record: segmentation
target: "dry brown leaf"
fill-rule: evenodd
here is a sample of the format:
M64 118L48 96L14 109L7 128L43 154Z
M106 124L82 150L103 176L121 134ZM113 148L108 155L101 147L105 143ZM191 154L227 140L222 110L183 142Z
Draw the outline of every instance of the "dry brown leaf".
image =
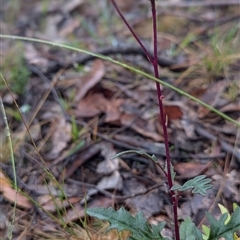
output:
M108 102L106 98L100 93L92 93L94 94L89 94L82 100L80 102L77 107L75 115L78 117L93 117L99 114L103 111L107 109Z
M37 51L37 50L33 45L28 43L28 44L25 45L26 50L24 52L24 56L28 63L31 64L35 65L39 67L44 71L48 68L49 64L49 61L41 55L41 53Z
M189 162L185 163L178 163L174 165L174 169L179 173L181 178L184 178L189 179L197 176L205 172L208 168L210 164L211 163L203 164L202 164L194 162Z
M92 88L101 80L105 73L105 67L103 63L103 61L98 59L93 62L93 65L91 70L86 76L82 77L80 82L78 85L77 92L75 98L76 101L78 102L86 95L88 91Z
M84 207L83 207L78 203L73 204L73 206L74 209L70 209L65 216L64 214L63 217L63 218L65 222L77 220L77 219L82 218L85 216L85 212ZM112 199L111 199L107 197L101 197L94 199L90 202L88 204L88 208L98 207L102 207L107 208L111 206L112 204Z
M0 188L1 186L0 190L3 188L1 187L7 186L11 186L11 181L8 177L7 178L1 170L0 171Z
M59 31L59 35L64 38L66 37L70 34L74 32L74 30L80 26L81 22L78 18L78 20L76 19L69 19L62 29Z
M66 208L70 206L70 204L73 204L80 201L83 198L77 197L73 197L66 199L63 200L57 197L52 197L52 196L48 194L49 195L43 195L39 197L38 198L38 203L42 206L45 211L54 212L61 209Z
M220 109L221 112L238 112L239 114L240 110L240 103L238 102L236 103L230 103Z
M109 101L107 105L106 114L105 122L108 123L113 123L119 121L119 120L121 116L120 107L124 101L124 99L114 99L110 101Z
M205 93L204 93L200 99L206 103L214 107L215 107L222 93L227 85L226 86L226 81L220 81L216 83L214 83L208 87ZM206 115L211 111L203 106L200 106L198 110L199 117L202 118L206 116Z
M164 113L166 114L168 122L169 121L177 119L180 119L182 117L183 113L179 106L173 106L175 105L169 106L164 105Z
M0 172L0 192L2 192L2 196L7 200L12 203L15 203L16 201L16 205L21 207L23 208L30 209L32 206L28 198L23 195L22 194L22 193L18 191L18 192L14 189L12 188L11 184L11 180L6 176L4 174L1 170Z
M54 126L54 131L51 137L52 143L52 150L47 154L47 158L52 159L53 159L57 158L60 154L63 149L66 148L67 144L71 139L71 124L67 122L65 118L61 117L58 118L60 119L56 119L56 121L52 123Z
M76 109L75 113L77 117L93 117L101 113L105 113L106 115L105 122L110 122L112 123L118 121L120 117L120 112L119 108L121 104L122 104L124 100L122 99L114 99L110 101L106 99L102 93L95 93L91 94L88 94L85 98L81 100Z
M155 125L154 122L153 122L149 120L148 121L138 118L139 119L135 119L135 115L127 114L122 114L121 119L121 124L125 126L128 126L135 131L143 136L148 137L154 140L155 141L160 141L162 140L162 136L157 133L157 130Z

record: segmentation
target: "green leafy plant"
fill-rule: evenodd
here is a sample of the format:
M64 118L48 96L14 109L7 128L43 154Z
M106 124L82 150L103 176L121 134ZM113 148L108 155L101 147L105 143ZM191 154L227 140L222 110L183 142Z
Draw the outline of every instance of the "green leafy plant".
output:
M98 218L102 220L110 221L110 225L107 230L108 231L115 228L119 230L118 231L128 230L133 234L127 239L133 240L137 240L142 239L140 240L156 239L163 240L167 240L169 239L164 237L160 234L165 225L165 221L157 225L150 225L148 224L146 219L141 212L138 212L136 216L134 217L128 212L123 208L121 208L117 211L111 208L106 209L100 208L93 208L87 210L87 213L92 216Z
M182 192L193 188L192 193L198 194L205 195L207 190L213 187L212 186L211 184L208 184L212 181L209 179L207 179L205 175L200 175L196 177L195 178L188 181L182 186L178 185L172 187L171 190L176 191L180 191Z
M229 211L223 205L219 204L218 205L222 214L219 220L214 219L212 216L207 213L207 217L210 223L210 227L208 227L204 225L202 227L205 234L203 234L203 238L204 240L211 239L218 239L220 235L226 239L232 239L237 240L239 239L235 231L235 230L239 230L240 226L240 208L236 205L238 204L233 204L233 208L234 210L232 215L230 215ZM211 231L211 228L215 230ZM233 234L234 231L234 236Z

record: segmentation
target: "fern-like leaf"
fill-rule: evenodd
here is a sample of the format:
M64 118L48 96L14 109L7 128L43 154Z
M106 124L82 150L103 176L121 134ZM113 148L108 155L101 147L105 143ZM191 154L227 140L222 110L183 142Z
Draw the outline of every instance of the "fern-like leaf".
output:
M226 240L230 240L234 239L234 232L240 230L240 207L237 207L232 214L230 219L229 221L225 226L225 222L229 214L225 213L217 220L210 214L208 213L206 213L206 215L209 221L210 225L210 234L208 238L210 240L217 240L221 237L222 237Z
M105 209L103 208L91 208L86 211L89 216L95 217L101 220L105 220L109 222L111 224L110 225L107 230L108 231L115 228L116 229L120 232L120 231L127 230L131 232L133 234L127 239L130 240L165 240L169 240L169 239L162 236L161 232L165 225L165 221L157 225L149 225L141 212L138 212L136 216L134 217L128 212L122 208L121 208L117 211L116 211L112 208Z
M201 175L199 176L198 176L193 179L187 181L183 186L177 185L172 187L171 190L175 191L176 190L181 191L185 191L189 189L193 189L192 192L195 193L203 195L205 195L207 190L213 187L211 186L213 185L209 184L211 181L211 179L206 178L206 175Z
M202 240L202 234L201 232L195 225L192 221L190 217L188 217L184 220L185 221L181 223L180 228L180 239L183 240Z

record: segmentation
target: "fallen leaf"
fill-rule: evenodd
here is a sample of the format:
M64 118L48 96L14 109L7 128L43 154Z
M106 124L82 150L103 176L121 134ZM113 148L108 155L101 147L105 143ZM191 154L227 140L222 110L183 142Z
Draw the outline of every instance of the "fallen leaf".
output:
M210 105L213 107L214 107L217 105L219 98L220 100L221 95L226 87L227 86L226 81L219 81L219 82L211 84L207 89L205 93L201 96L200 100L201 100ZM199 106L198 111L198 116L201 118L205 117L205 116L211 111L203 106Z
M118 171L114 171L110 176L107 176L103 178L102 179L97 185L97 186L99 189L103 189L105 190L110 189L121 190L122 188L122 178L119 172Z
M70 222L86 216L85 209L86 208L82 206L78 203L74 203L76 204L73 204L73 210L72 208L66 212L68 213L66 214L64 214L63 217L64 222ZM107 208L111 206L112 206L112 199L105 197L101 197L94 199L88 203L87 207L89 208L98 207L102 207Z
M37 51L37 50L33 45L28 43L28 44L25 45L26 50L24 52L24 56L28 63L36 66L42 70L44 73L47 70L49 65L49 61L41 55L41 53Z
M51 137L52 143L52 150L47 154L47 158L50 159L54 159L58 157L60 155L61 151L65 149L67 145L67 144L71 139L71 124L67 122L65 118L61 117L60 118L53 122L54 131Z
M142 195L127 199L125 202L131 209L131 211L136 213L137 212L141 211L143 212L145 217L148 218L154 215L159 214L162 209L163 203L163 199L161 195L157 192L150 192L150 193Z
M101 149L101 154L104 158L104 161L100 162L97 166L96 172L100 174L109 174L119 169L119 158L112 159L110 158L114 157L117 153L114 149L112 144L104 141L99 144Z
M61 210L61 209L69 207L72 204L78 202L83 198L79 197L73 197L66 199L63 200L63 199L56 197L54 197L48 194L49 195L43 195L39 197L38 198L38 202L45 211L53 212Z
M162 136L157 133L157 130L155 125L153 121L149 120L147 121L140 118L136 119L135 120L136 116L135 115L127 114L122 114L121 119L121 124L125 126L127 126L143 136L148 137L154 140L155 141L160 141L162 140Z
M175 105L169 106L164 105L164 113L166 114L168 122L169 121L177 119L180 119L183 115L183 113L179 106L173 106Z
M202 174L207 170L210 165L210 163L205 164L201 164L196 162L189 162L185 163L178 163L174 165L174 168L176 172L180 175L180 178L189 179L197 176Z
M78 104L77 108L75 111L75 115L78 117L93 117L98 115L102 113L106 113L105 122L109 123L113 123L117 121L119 121L121 114L119 109L124 100L123 99L119 99L107 100L102 93L90 93L83 99Z
M11 185L11 181L8 177L7 178L4 174L0 169L0 185L1 189L0 189L1 191L2 187Z
M70 34L74 32L74 30L80 26L81 22L78 18L78 20L76 19L69 19L64 25L59 32L59 35L64 38L68 36Z
M92 88L101 80L105 73L105 67L103 63L103 61L98 59L93 62L93 65L91 70L86 76L82 77L79 84L78 83L77 92L75 98L76 101L78 102L86 95L88 91Z
M221 112L238 112L239 114L240 110L240 104L239 102L237 103L230 103L220 109Z
M78 117L93 117L103 112L107 109L108 102L106 98L100 93L91 93L93 94L89 94L83 99L79 102L77 108L75 112L75 115Z
M17 206L27 209L30 209L32 206L29 199L23 195L20 191L16 191L16 190L12 188L11 181L8 177L7 178L1 170L0 172L0 192L2 192L2 196L11 203L16 203Z
M240 178L239 174L236 170L232 170L232 171L226 174L226 181L224 185L223 194L226 197L224 198L230 199L234 202L239 202L240 200L240 192L238 186L240 183Z

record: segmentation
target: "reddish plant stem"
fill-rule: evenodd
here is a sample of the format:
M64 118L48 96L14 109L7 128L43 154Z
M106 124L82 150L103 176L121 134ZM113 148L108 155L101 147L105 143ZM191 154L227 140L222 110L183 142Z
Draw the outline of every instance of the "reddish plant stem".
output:
M111 0L112 3L114 7L125 24L128 28L132 34L143 50L145 54L151 63L152 63L153 60L151 56L148 52L144 45L142 43L133 30L125 18L122 14L120 10L115 2L115 0Z
M172 188L173 184L171 170L171 162L170 158L169 145L166 119L164 114L163 105L163 99L164 97L161 90L160 83L156 82L157 93L158 95L159 109L163 132L164 136L164 140L166 153L167 175L168 184L173 206L174 220L175 234L176 240L180 240L179 228L178 221L178 214L177 209L178 203L178 199L176 196L174 191L170 190ZM150 0L152 9L153 34L154 55L154 59L153 59L152 63L154 70L155 77L159 79L159 75L157 57L157 44L158 46L157 37L157 24L156 11L155 0Z
M170 190L172 188L173 184L171 170L171 165L169 147L167 128L166 118L165 117L163 107L163 100L164 96L162 94L161 88L159 83L157 82L156 81L156 86L157 90L159 107L160 117L162 123L162 127L164 136L164 140L166 153L166 159L167 171L163 173L166 175L168 182L169 190L173 206L174 220L175 230L175 234L176 240L180 240L179 228L178 223L178 215L177 211L178 201L178 197L176 196L174 191ZM115 0L111 0L113 5L123 21L126 25L139 44L142 48L149 60L153 66L154 72L155 77L159 79L159 75L157 58L157 26L156 11L155 0L150 0L152 9L153 34L153 39L154 51L153 58L151 57L149 53L146 49L125 18L122 14L120 10L115 2Z

